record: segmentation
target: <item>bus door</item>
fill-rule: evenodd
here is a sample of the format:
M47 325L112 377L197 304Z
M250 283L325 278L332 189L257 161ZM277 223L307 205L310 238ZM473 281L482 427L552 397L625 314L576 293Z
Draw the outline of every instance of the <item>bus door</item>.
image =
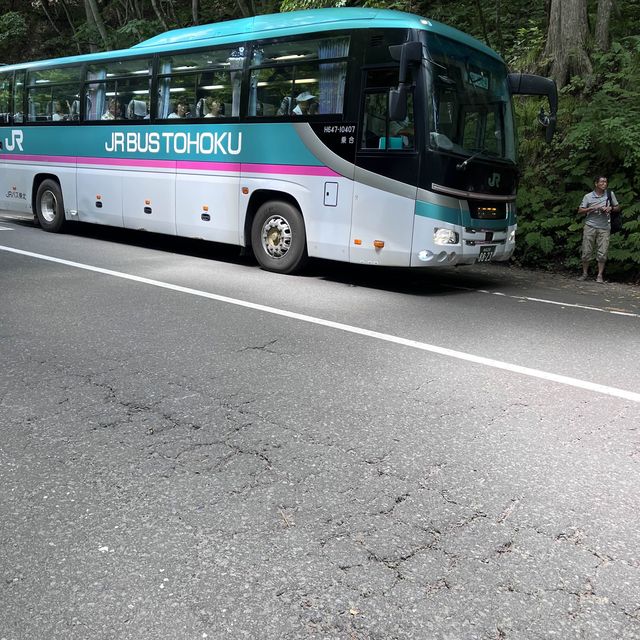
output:
M388 101L389 89L398 85L398 67L364 70L364 89L360 118L359 137L356 154L356 164L350 250L350 261L354 262L392 266L409 266L410 261L419 168L419 156L416 149L414 126L413 93L409 92L407 116L403 121L390 121L389 116Z

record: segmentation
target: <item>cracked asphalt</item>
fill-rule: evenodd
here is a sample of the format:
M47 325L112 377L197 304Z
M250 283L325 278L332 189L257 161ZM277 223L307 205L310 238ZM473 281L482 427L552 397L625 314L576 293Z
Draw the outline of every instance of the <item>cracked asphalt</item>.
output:
M479 365L370 338L0 249L0 639L212 639L461 640L640 639L640 405L632 401ZM421 273L313 263L306 274L294 278L265 273L227 247L83 226L65 235L46 234L15 214L0 215L0 245L283 309L637 392L640 388L640 297L637 286L578 284L569 278L489 265L479 269Z

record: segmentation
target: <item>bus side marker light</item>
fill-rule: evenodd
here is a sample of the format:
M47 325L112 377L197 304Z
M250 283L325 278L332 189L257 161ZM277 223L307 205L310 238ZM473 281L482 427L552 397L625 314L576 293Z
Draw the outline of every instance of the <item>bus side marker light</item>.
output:
M362 240L360 239L354 239L354 245L358 245L358 246L362 245Z
M101 200L101 195L97 194L99 195L96 195L96 200Z
M385 245L384 241L378 240L374 240L373 242L373 246L377 249L381 249L384 248Z
M209 211L209 207L207 205L203 205L203 207L202 208L204 212L208 212Z
M145 200L145 205L150 205L151 203L151 201L149 200Z
M242 189L241 190L244 195L247 195L249 193L249 189L246 187L242 187Z

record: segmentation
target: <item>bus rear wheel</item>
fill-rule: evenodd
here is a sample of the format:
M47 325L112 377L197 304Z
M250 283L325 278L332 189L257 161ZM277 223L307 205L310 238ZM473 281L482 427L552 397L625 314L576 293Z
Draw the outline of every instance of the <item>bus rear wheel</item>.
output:
M57 233L62 231L65 225L65 219L63 197L59 184L55 181L50 179L45 179L39 186L36 195L36 216L41 227L46 231Z
M299 210L290 203L282 201L269 201L262 205L258 210L253 220L251 232L251 241L254 254L261 267L266 270L286 274L291 274L301 269L307 260L306 239L304 220Z

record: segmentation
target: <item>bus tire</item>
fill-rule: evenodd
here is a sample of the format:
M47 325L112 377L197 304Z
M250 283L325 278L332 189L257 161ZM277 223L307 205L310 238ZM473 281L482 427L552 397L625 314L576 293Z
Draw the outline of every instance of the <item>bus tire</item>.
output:
M301 213L294 205L284 201L269 201L260 206L252 222L251 235L252 249L257 260L263 269L284 274L291 274L302 269L307 259L305 223Z
M61 189L58 183L51 179L45 179L39 186L36 195L35 203L36 209L36 215L39 223L43 230L50 232L57 233L62 231L66 222L65 218L63 197Z

